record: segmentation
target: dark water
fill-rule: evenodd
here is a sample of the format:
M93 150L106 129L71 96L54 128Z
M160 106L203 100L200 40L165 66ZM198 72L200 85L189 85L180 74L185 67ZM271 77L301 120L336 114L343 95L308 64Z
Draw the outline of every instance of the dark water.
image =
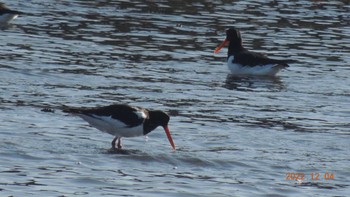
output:
M130 1L103 0L59 1L4 1L9 7L29 13L13 21L11 25L0 30L0 119L0 196L348 196L350 192L350 128L350 1L203 1ZM162 129L157 129L147 137L124 139L125 152L117 155L108 151L112 137L88 126L82 119L64 114L59 110L63 105L74 106L88 106L107 105L113 103L125 103L164 110L171 115L170 129L178 150L173 152ZM224 29L230 26L241 28L245 46L275 58L290 58L299 61L273 78L240 77L231 77L225 62L226 50L215 56L212 51L225 37ZM288 180L288 173L305 173L304 181ZM43 112L42 108L50 108L54 112Z

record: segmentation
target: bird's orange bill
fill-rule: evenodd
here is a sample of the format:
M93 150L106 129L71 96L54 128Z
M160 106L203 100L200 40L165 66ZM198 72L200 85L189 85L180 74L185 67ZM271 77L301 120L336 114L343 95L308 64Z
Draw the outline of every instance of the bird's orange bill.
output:
M215 49L214 53L217 53L230 41L226 39Z
M166 125L164 128L164 129L168 138L169 141L174 151L175 149L176 151L176 148L171 136L169 129Z

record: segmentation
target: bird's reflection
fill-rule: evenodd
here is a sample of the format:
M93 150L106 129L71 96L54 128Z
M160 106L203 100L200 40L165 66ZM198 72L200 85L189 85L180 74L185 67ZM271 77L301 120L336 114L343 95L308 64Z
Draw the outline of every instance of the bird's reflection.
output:
M277 92L282 90L285 88L283 83L279 77L273 76L275 77L267 76L240 76L229 74L228 74L224 85L223 87L230 90L247 91L272 91Z

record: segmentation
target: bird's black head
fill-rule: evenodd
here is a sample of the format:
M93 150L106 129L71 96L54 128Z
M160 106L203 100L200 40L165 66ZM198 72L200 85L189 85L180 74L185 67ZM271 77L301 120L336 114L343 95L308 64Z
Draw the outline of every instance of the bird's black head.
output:
M149 111L149 119L147 120L146 121L144 125L144 135L145 135L155 129L156 127L161 126L163 127L169 141L174 151L176 148L176 147L171 136L170 131L168 127L168 125L170 118L165 112L157 110L158 111Z
M145 121L144 126L144 135L145 135L153 130L159 126L162 126L173 149L174 151L176 148L176 147L171 136L170 131L168 127L168 125L170 118L165 112L157 110L153 111L149 111L149 118Z
M214 53L218 53L227 43L229 43L228 52L228 57L231 55L233 55L243 50L242 41L241 35L239 30L233 27L232 27L226 30L226 39L215 49Z
M239 30L233 27L232 27L226 30L226 39L231 42L241 42L242 40L241 35Z
M150 114L150 118L152 118L154 123L158 125L159 126L167 126L170 119L169 114L168 116L165 112L157 110L155 111L151 111Z
M164 112L159 110L155 110L153 111L149 111L149 119L147 119L145 123L144 134L145 135L155 129L159 126L162 126L163 128L167 127L168 124L170 119L169 115L168 115Z

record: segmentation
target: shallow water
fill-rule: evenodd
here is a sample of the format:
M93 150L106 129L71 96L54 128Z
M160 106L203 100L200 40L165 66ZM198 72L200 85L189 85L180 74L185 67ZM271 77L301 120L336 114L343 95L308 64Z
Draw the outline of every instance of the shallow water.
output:
M14 20L10 26L2 27L0 41L0 104L0 196L7 196L258 196L347 196L350 191L350 159L349 148L350 122L350 76L350 10L349 1L250 1L193 1L184 3L176 1L52 1L4 1L9 7L29 13ZM107 105L113 103L124 103L163 110L171 114L170 129L178 150L173 152L161 128L156 129L146 137L124 139L125 152L115 153L108 151L113 137L88 126L83 120L59 111L64 106L90 106ZM225 37L225 27L235 26L241 29L245 47L265 53L270 57L294 59L298 61L274 78L230 76L226 63L226 50L214 55L213 50ZM286 180L288 173L305 173L305 181ZM43 107L51 110L42 111Z

